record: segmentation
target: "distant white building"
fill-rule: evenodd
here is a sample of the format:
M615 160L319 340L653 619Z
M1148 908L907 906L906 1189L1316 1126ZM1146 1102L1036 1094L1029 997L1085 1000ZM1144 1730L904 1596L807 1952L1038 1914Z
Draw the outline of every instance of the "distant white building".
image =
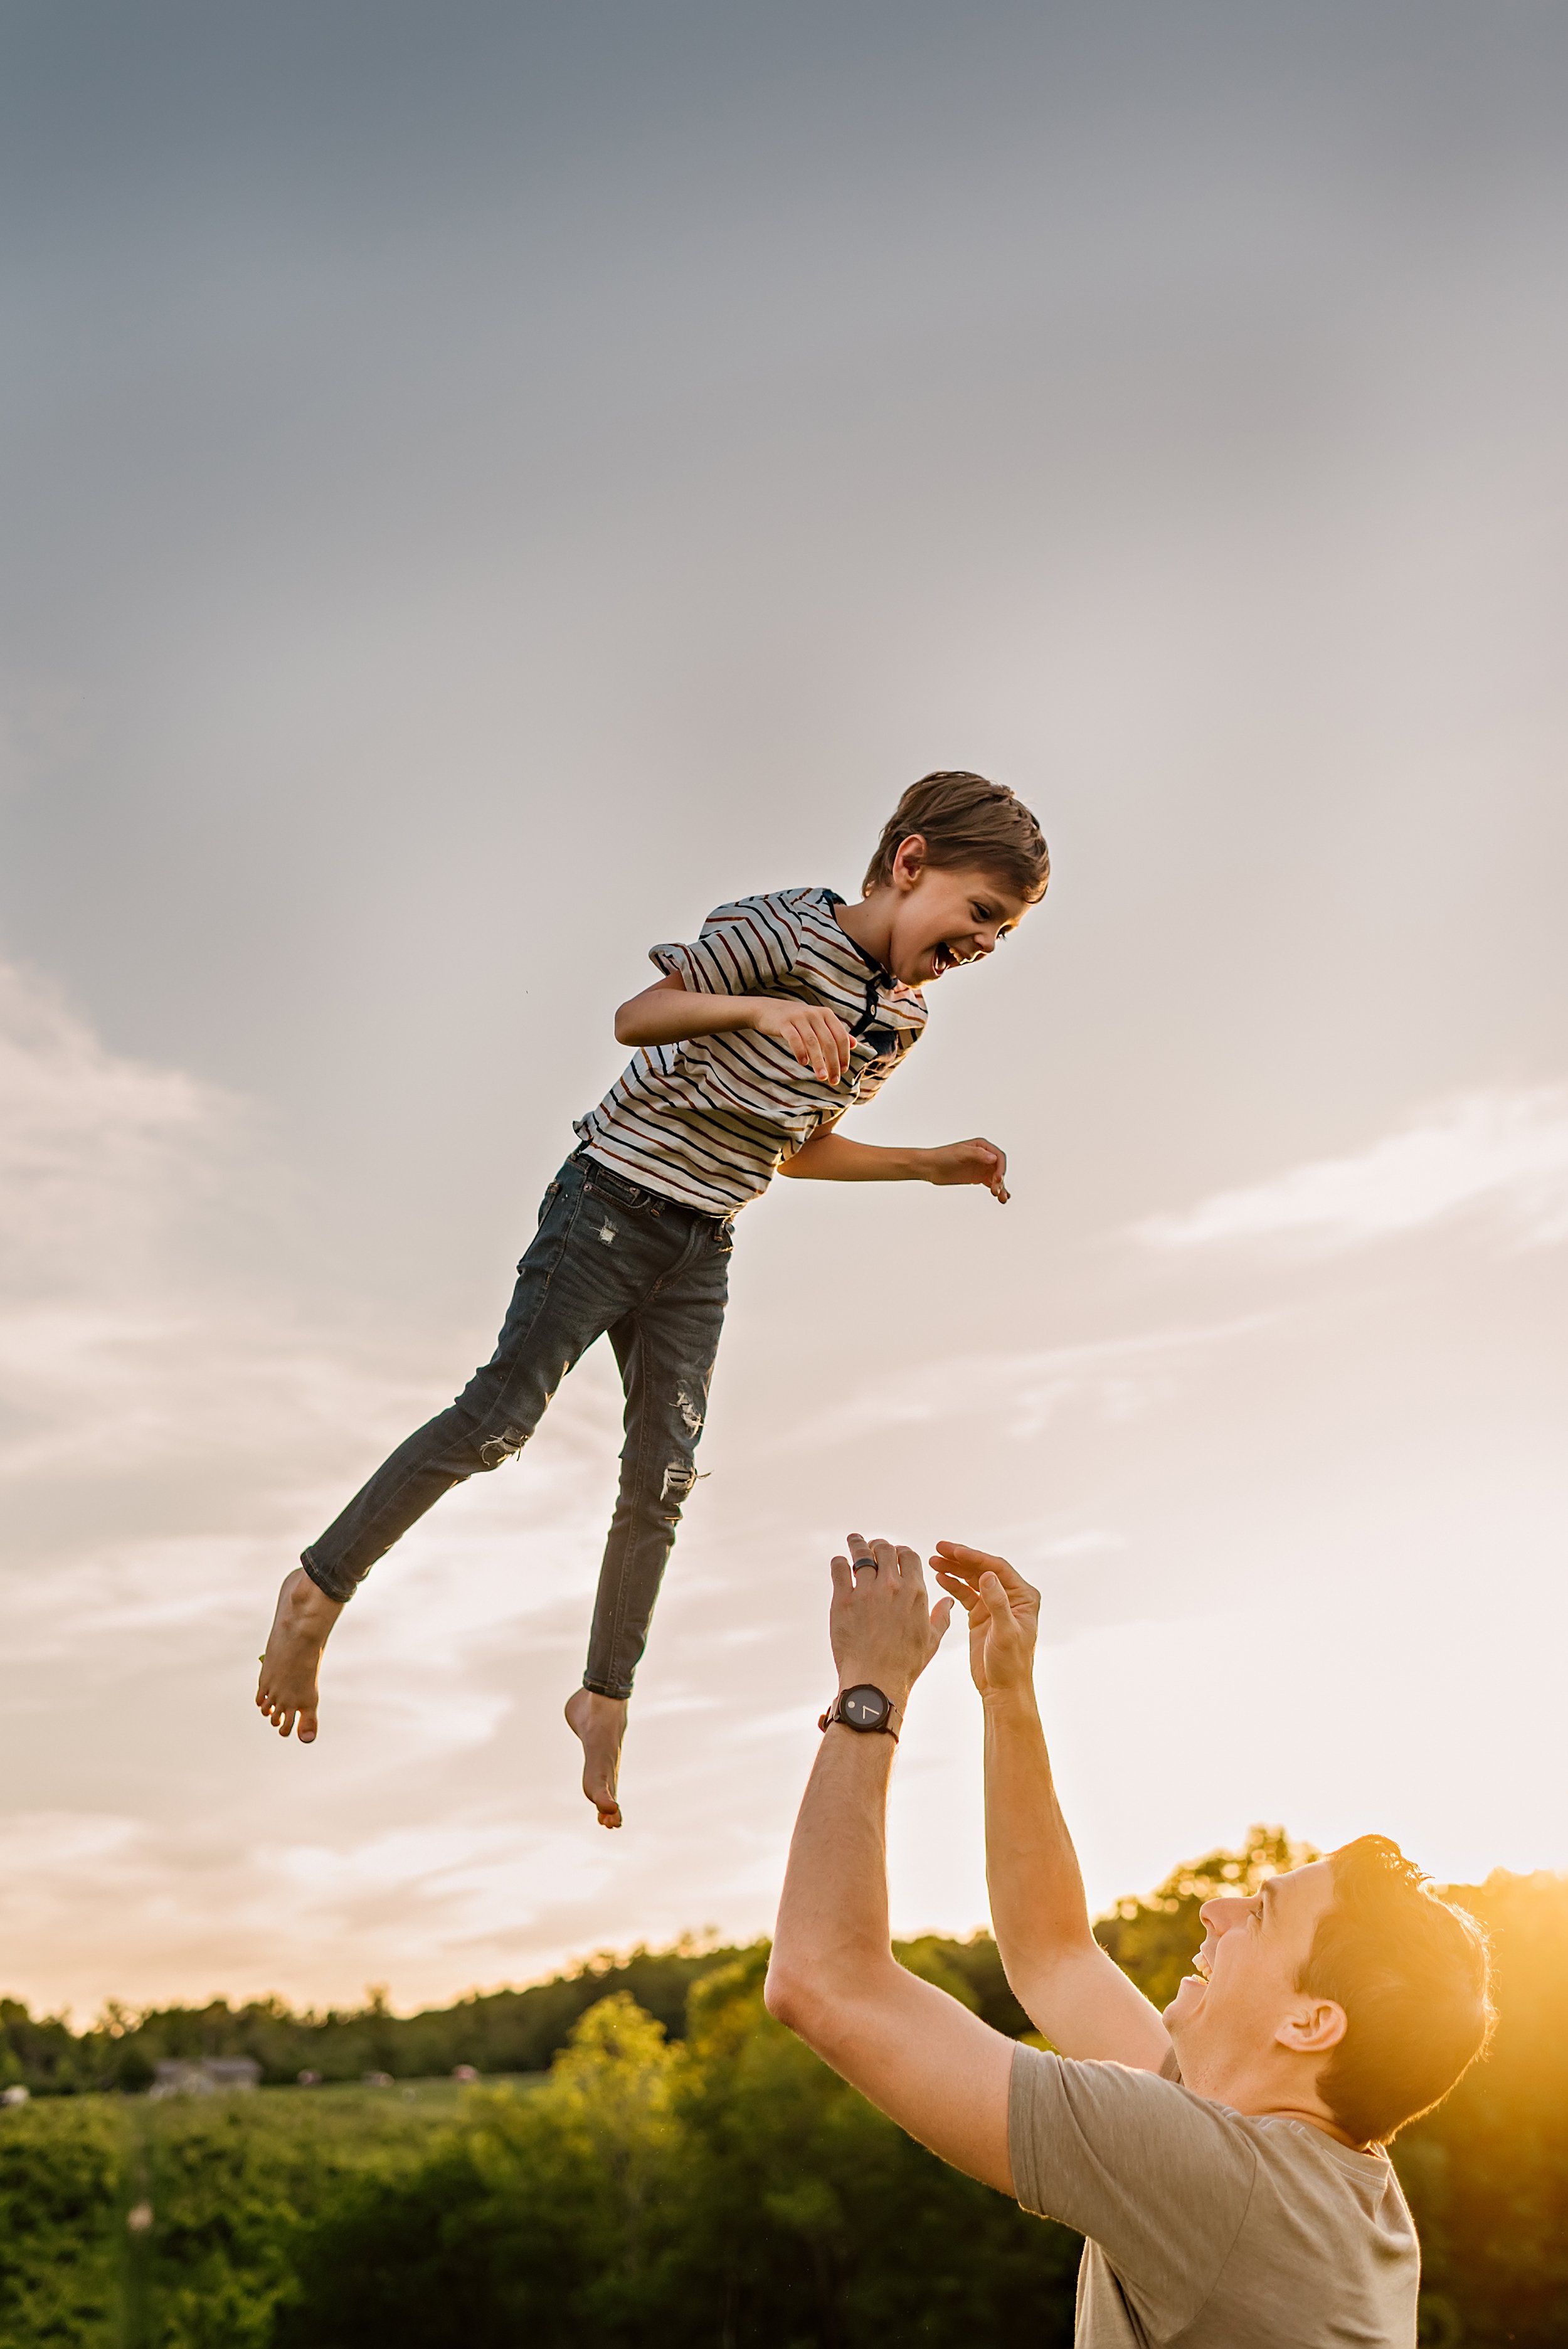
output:
M160 2061L155 2066L154 2080L148 2093L155 2099L179 2095L210 2095L222 2093L255 2090L259 2083L263 2067L257 2060L246 2057L225 2059L181 2059Z

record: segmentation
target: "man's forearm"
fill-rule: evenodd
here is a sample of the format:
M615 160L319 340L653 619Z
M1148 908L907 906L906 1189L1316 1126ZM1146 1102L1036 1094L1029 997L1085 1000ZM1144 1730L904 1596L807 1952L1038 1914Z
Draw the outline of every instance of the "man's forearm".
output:
M1032 1687L989 1695L984 1708L986 1850L989 1895L999 1951L1007 1965L1010 1952L1022 1962L1047 1961L1063 1950L1081 1949L1093 1939L1077 1853L1057 1799L1041 1720Z
M861 1733L836 1723L825 1731L792 1836L770 1966L774 1994L796 2020L801 2009L820 2000L829 2003L844 1985L863 1992L869 1970L892 1963L885 1850L885 1811L893 1746L892 1736Z
M1170 2051L1159 2013L1094 1939L1076 1850L1057 1795L1043 1730L1032 1687L987 1695L985 1705L985 1816L988 1889L997 1945L1009 1982L1036 2025L1064 2056L1117 2061L1136 2068L1160 2070Z
M818 2054L914 2137L968 2173L1006 2193L1014 2190L1007 2137L1013 2045L948 1994L905 1971L892 1955L886 1882L885 1813L892 1740L833 1725L826 1732L794 1833L766 1985L767 2006Z
M866 1144L830 1132L819 1132L798 1153L781 1162L779 1174L792 1179L877 1182L930 1180L932 1152L921 1148Z

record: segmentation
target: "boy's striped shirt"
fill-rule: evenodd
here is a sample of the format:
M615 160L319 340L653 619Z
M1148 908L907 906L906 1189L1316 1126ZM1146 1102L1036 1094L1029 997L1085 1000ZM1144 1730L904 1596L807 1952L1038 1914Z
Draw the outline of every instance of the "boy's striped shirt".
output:
M870 1099L919 1037L928 1014L919 990L901 987L841 928L833 908L843 901L829 889L796 888L720 905L709 916L697 941L651 948L650 960L694 992L793 997L834 1011L852 1032L851 1069L841 1084L828 1084L797 1061L788 1047L748 1028L639 1050L603 1100L574 1125L587 1154L631 1181L706 1213L728 1215L763 1192L780 1163L854 1104Z

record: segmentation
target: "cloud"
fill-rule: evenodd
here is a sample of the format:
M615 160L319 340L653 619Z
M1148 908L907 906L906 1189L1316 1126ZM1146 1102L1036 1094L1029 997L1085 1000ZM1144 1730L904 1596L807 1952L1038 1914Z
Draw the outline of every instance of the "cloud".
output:
M1319 1249L1348 1249L1424 1229L1466 1214L1490 1214L1504 1221L1523 1246L1552 1246L1568 1238L1568 1088L1470 1093L1437 1106L1418 1121L1354 1154L1309 1162L1260 1185L1217 1193L1185 1213L1156 1216L1132 1226L1132 1236L1150 1247L1174 1251L1233 1243L1294 1241Z
M62 1487L101 1489L106 1512L125 1511L130 1483L161 1476L168 1495L214 1491L222 1483L284 1494L317 1479L347 1432L396 1427L414 1407L413 1385L383 1359L300 1316L281 1275L288 1249L274 1206L289 1188L260 1121L244 1100L188 1074L111 1051L44 978L0 961L0 1475L14 1523L25 1490L52 1516Z
M0 963L0 1278L11 1295L77 1289L98 1294L135 1276L159 1242L210 1198L222 1163L238 1144L243 1115L240 1102L176 1070L157 1068L108 1051L45 979L13 966Z

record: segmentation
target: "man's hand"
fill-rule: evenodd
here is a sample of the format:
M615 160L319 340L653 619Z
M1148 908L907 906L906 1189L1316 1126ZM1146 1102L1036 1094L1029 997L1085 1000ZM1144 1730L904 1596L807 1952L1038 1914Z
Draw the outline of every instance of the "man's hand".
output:
M1010 1195L1006 1185L1006 1154L982 1136L927 1150L923 1154L926 1161L925 1179L937 1185L984 1185L1001 1204L1006 1204Z
M944 1597L932 1609L919 1557L913 1549L852 1534L848 1537L849 1556L835 1556L830 1564L833 1588L829 1630L841 1689L864 1683L875 1685L902 1710L913 1684L939 1647L951 1618L953 1599Z
M1025 1692L1032 1690L1034 1652L1037 1632L1040 1596L1003 1557L944 1540L929 1562L940 1586L965 1608L968 1619L970 1664L973 1680L983 1699L995 1694Z
M819 1079L830 1083L839 1083L850 1070L853 1041L847 1025L831 1010L785 998L763 997L746 999L748 1012L746 1025L784 1045L802 1067L809 1067Z

